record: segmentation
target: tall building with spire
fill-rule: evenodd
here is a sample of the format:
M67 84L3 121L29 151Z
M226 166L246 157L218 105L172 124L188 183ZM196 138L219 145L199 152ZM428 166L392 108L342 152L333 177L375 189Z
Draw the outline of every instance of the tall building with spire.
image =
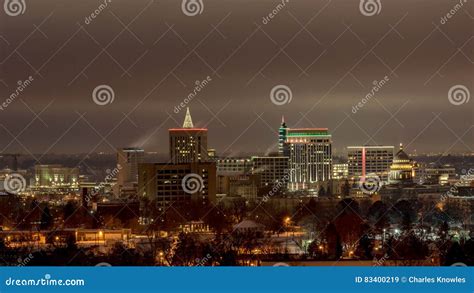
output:
M285 122L284 117L283 115L282 117L282 121L279 130L278 150L279 157L280 156L289 156L289 153L288 148L286 143L287 131L288 128Z
M182 128L177 128L169 129L170 157L171 163L176 164L185 163L208 162L207 137L208 129L204 128L195 128L192 119L189 108L187 109Z

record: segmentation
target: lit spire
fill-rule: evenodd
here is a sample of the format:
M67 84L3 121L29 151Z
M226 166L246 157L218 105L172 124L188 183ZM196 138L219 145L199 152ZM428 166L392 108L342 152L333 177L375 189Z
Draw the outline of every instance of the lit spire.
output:
M283 114L282 117L281 126L279 127L283 128L287 128L286 125L285 120Z
M190 111L188 106L186 113L185 119L183 124L183 128L194 128L194 127L191 116Z
M403 150L403 143L400 143L400 150Z

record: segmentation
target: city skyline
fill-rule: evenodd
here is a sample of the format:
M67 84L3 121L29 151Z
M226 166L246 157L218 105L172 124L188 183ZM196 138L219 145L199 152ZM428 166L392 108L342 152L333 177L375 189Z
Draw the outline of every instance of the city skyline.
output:
M5 0L0 10L0 215L0 266L46 266L216 267L301 266L430 267L474 265L474 109L470 94L474 92L474 37L472 33L474 0L355 0L119 0L43 1ZM374 274L375 282L359 277L349 282L388 286ZM406 283L408 275L393 276L392 281ZM298 288L300 281L287 281L288 288ZM52 282L55 276L49 271L43 278ZM11 277L4 284L18 282ZM425 282L426 276L412 283Z

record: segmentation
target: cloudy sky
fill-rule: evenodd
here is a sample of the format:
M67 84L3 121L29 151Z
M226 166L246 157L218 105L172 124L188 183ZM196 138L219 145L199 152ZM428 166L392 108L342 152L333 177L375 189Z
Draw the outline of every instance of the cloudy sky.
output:
M53 0L27 1L19 13L6 4L0 12L0 126L0 151L27 153L69 153L112 152L118 146L142 146L148 151L167 152L168 142L167 129L181 125L185 112L176 109L195 88L197 81L210 80L188 103L196 126L209 127L209 145L220 153L265 152L274 149L279 123L283 114L289 127L327 127L332 132L335 152L343 152L346 145L406 143L409 152L472 152L474 148L474 101L468 99L474 92L474 0L455 8L457 1L437 0L379 0L373 12L355 0L291 0L287 2L264 0L202 0L196 13L178 0L128 0L94 1ZM273 88L287 88L292 95L270 99ZM18 81L31 80L14 99L7 99L17 91ZM377 92L360 107L355 108L372 90L377 81ZM92 96L105 88L113 91L113 96Z

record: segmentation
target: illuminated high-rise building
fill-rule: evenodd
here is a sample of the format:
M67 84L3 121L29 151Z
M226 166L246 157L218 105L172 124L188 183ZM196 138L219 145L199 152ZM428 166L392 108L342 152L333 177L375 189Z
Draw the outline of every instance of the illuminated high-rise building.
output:
M139 170L138 193L141 197L146 197L151 200L155 200L159 205L169 205L175 202L180 202L193 200L196 201L215 201L216 197L216 166L215 162L207 162L203 163L190 163L178 164L156 163L145 163L139 165Z
M327 181L332 177L332 138L327 128L302 128L294 129L288 128L286 132L286 142L289 152L289 158L290 180L288 187L291 190L314 189L322 182Z
M284 117L282 117L282 121L279 129L279 133L278 150L278 155L281 156L289 156L288 147L288 146L286 143L287 130L288 128L285 122Z
M221 158L216 160L217 166L217 175L242 175L250 173L252 167L252 163L251 159L247 158Z
M348 172L349 178L355 181L365 180L366 176L378 176L382 182L388 182L388 175L393 161L394 147L392 146L348 146Z
M286 188L286 184L289 178L288 161L288 157L274 156L251 156L252 166L252 174L260 174L260 182L261 186L272 186L279 183L284 183Z
M170 157L171 162L175 164L204 162L208 161L207 135L208 131L206 128L195 128L190 113L189 108L187 108L185 119L182 128L177 128L169 129Z
M138 164L143 162L144 156L144 150L140 148L123 148L118 150L117 155L118 172L117 177L117 184L122 186L128 183L137 182L138 180Z

